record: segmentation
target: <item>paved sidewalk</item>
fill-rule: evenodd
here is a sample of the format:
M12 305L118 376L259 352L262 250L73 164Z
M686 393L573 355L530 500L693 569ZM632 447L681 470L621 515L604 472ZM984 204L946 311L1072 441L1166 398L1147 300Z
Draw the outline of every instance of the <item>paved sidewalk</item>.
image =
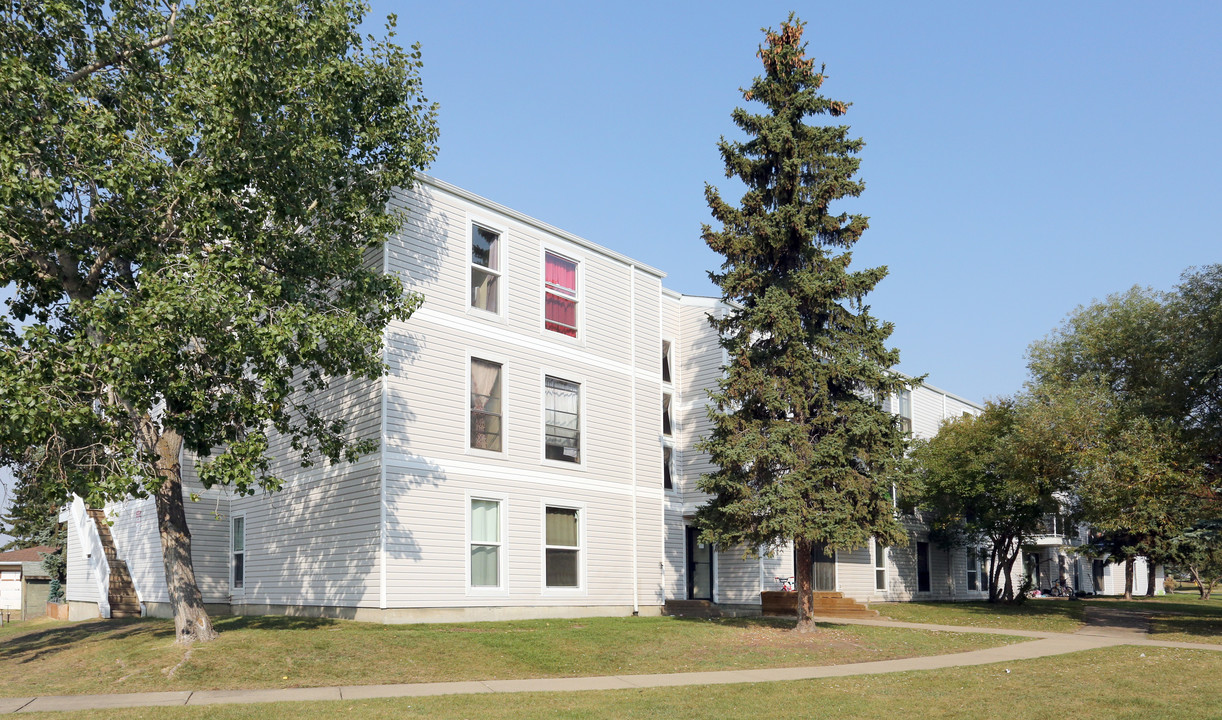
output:
M1074 634L899 622L887 620L855 620L839 618L815 618L820 622L1029 637L1031 641L969 652L839 665L707 672L451 682L253 690L227 690L0 698L0 713L70 711L151 706L193 706L219 704L413 697L453 694L599 690L763 682L877 674L979 665L1038 658L1123 644L1222 651L1222 645L1154 641L1132 632L1119 636L1091 631L1092 625Z

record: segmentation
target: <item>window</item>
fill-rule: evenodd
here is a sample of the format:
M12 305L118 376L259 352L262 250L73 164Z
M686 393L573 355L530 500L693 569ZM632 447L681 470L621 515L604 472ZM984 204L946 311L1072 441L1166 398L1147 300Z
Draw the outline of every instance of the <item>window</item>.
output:
M672 396L669 394L663 394L662 421L662 434L670 437L673 433L672 429L671 412Z
M967 548L966 555L967 568L966 572L967 578L967 589L972 591L979 590L979 585L978 579L979 575L979 565L976 550L972 548Z
M663 382L668 383L672 382L671 365L671 349L672 345L670 341L663 340L662 345L662 365L661 369Z
M501 503L494 500L472 499L470 507L470 586L474 588L491 588L500 587L501 525Z
M663 471L664 489L668 490L673 489L673 448L664 445L663 450Z
M886 563L886 547L879 540L874 539L874 565L875 587L876 591L887 591Z
M898 415L900 419L901 428L904 432L911 433L913 426L912 399L911 390L901 390L898 396Z
M580 384L548 376L545 380L545 455L547 459L577 463L581 462L580 447Z
M580 544L579 511L574 508L553 507L545 507L545 585L550 588L576 588L580 586Z
M1102 594L1104 590L1105 570L1105 562L1101 559L1094 559L1092 562L1092 589L1095 595Z
M545 329L576 338L578 321L577 262L547 251L545 255Z
M232 559L231 564L232 572L231 587L236 590L244 589L244 555L245 533L245 516L232 517L231 524L231 540L232 548L231 553Z
M470 448L498 452L502 451L502 365L472 357L470 371Z
M471 307L493 313L500 313L499 298L501 271L501 245L499 233L476 224L472 224L471 261Z
M917 568L918 592L930 592L931 588L929 542L916 542L917 556Z

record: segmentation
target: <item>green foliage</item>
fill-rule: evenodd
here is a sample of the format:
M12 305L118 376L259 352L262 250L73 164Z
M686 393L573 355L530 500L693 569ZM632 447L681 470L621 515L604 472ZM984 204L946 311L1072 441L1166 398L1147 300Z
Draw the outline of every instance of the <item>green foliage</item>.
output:
M725 202L716 188L706 185L706 197L720 231L704 225L703 236L709 247L725 257L720 272L709 273L730 308L726 315L710 319L730 357L726 375L713 395L712 434L702 446L718 469L702 478L698 487L713 496L697 515L706 540L766 551L788 541L805 541L839 549L864 547L874 535L890 546L907 543L892 504L892 489L906 440L895 419L875 402L908 386L903 377L889 369L898 362L898 351L884 346L893 328L871 316L863 298L887 273L883 267L849 271L850 251L868 225L865 216L830 212L832 202L861 194L863 183L856 178L863 141L848 137L848 126L806 124L807 117L844 115L849 105L819 94L825 76L805 54L801 22L791 16L778 32L766 31L766 44L759 49L765 72L743 92L744 99L764 104L760 115L737 108L731 117L749 140L719 142L727 174L748 187L737 207Z
M28 462L21 462L14 465L13 483L8 494L9 506L7 513L0 517L0 531L12 538L0 551L46 545L57 545L46 540L54 536L58 521L59 506L58 495L54 486L42 481L34 471L36 464Z
M1215 586L1222 581L1222 519L1211 519L1199 522L1187 531L1171 540L1170 544L1171 548L1167 555L1170 569L1180 569L1189 573L1198 586L1198 590L1202 599L1208 600Z
M1056 469L1057 458L1049 456L1040 439L1032 435L1031 403L1025 398L989 401L980 416L969 415L944 422L937 435L931 439L914 441L912 456L922 508L926 510L932 538L946 545L989 548L990 600L1022 600L1022 592L1014 593L1009 572L1024 543L1043 533L1044 517L1061 509L1055 493L1065 485Z
M0 282L16 289L0 332L0 462L20 462L33 449L59 499L74 491L92 502L149 492L162 482L154 450L167 435L181 436L187 449L212 460L200 468L204 484L229 484L242 494L279 485L267 453L272 432L289 436L304 462L354 457L373 448L316 400L334 377L380 377L382 329L393 319L405 319L420 302L378 268L373 251L401 222L386 206L394 187L406 187L435 153L435 108L420 96L419 49L404 50L388 40L364 39L356 30L367 8L349 0L205 0L168 10L148 1L52 0L4 6L0 55Z

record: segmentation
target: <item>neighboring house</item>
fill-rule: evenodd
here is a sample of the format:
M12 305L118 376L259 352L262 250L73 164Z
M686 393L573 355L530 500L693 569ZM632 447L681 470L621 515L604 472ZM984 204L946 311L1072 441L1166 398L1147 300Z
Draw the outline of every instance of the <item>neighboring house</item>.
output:
M0 553L0 613L5 621L31 619L44 616L49 595L51 578L42 567L42 554L57 552L57 548L46 546L28 548Z
M702 498L695 485L709 458L694 447L707 428L707 391L720 378L724 355L707 317L725 310L717 299L682 295L662 288L663 272L438 180L423 176L417 186L394 200L408 215L401 232L370 258L427 299L407 323L393 322L386 332L387 378L337 383L324 400L351 421L353 433L380 438L380 450L356 462L300 468L285 443L275 448L286 483L280 492L243 497L199 487L191 457L183 458L184 483L199 499L186 504L196 576L206 603L214 610L251 614L298 613L392 622L659 613L667 600L707 598L726 606L759 609L760 591L778 587L773 577L793 575L792 552L754 560L737 548L713 549L696 544L689 522ZM170 614L152 500L130 500L108 506L105 517L92 520L78 501L70 514L67 596L74 618L111 614L109 605L132 591L145 615ZM930 547L922 524L913 520L911 547L835 553L820 566L823 582L861 600L984 597L967 554ZM891 408L921 438L933 435L944 418L981 411L974 403L926 385L891 401ZM112 577L131 574L119 590Z

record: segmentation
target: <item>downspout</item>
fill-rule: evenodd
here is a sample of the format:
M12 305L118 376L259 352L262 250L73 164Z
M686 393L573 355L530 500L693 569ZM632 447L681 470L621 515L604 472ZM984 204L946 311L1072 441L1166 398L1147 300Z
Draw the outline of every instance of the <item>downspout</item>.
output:
M381 386L380 401L379 473L379 608L384 611L387 609L387 512L386 489L387 476L386 467L386 442L388 381L387 377L388 369L385 369L379 381ZM390 329L389 323L383 330L382 360L385 367L387 360ZM389 274L388 241L383 243L382 271L384 275Z
M631 490L632 574L633 600L633 616L639 616L639 588L637 508L637 466L639 461L637 451L637 391L638 387L636 362L637 356L635 284L636 274L636 267L634 263L630 267L630 296L629 300L630 316L630 380L632 389L630 405L631 459L630 467Z

